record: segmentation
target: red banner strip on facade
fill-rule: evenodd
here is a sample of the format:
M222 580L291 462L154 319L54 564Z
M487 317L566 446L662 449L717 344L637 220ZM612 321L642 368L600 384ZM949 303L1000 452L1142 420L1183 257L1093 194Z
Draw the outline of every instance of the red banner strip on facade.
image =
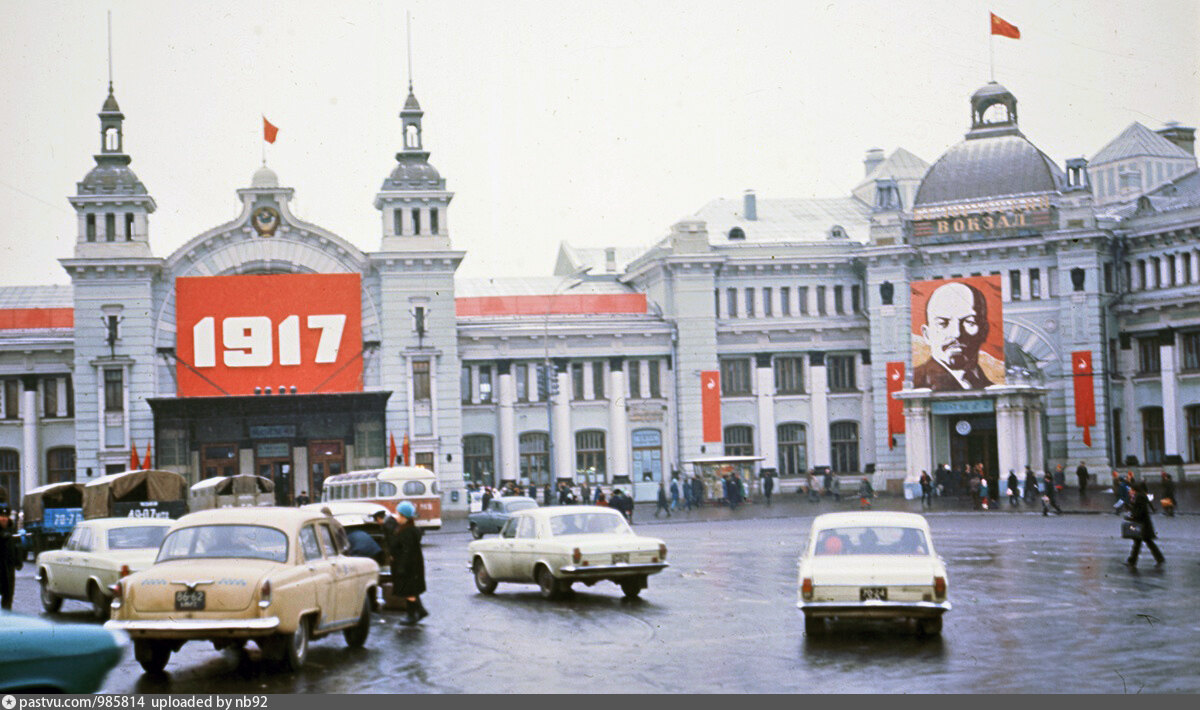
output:
M1092 446L1090 431L1090 427L1095 426L1096 422L1093 382L1093 368L1092 353L1088 351L1074 351L1072 355L1072 362L1076 425L1083 429L1083 440L1086 446Z
M73 328L73 308L14 308L12 309L0 309L0 330L48 329L53 328Z
M701 371L702 439L704 443L723 442L721 423L721 402L720 375L719 371Z
M646 294L563 294L550 296L544 295L469 297L456 298L456 314L460 317L483 316L516 316L642 314L647 312Z
M886 364L886 373L888 448L892 449L895 445L895 435L906 432L902 401L893 397L894 393L904 388L904 362L891 362Z

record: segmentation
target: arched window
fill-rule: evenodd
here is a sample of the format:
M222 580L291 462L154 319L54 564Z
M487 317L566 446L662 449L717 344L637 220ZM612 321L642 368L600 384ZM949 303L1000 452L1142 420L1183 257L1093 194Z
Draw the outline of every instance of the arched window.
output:
M47 483L69 482L75 480L76 451L74 447L60 447L47 450Z
M1164 435L1163 412L1162 407L1146 407L1141 410L1144 448L1144 455L1143 466L1156 466L1162 464L1164 452Z
M7 496L6 500L12 505L19 505L22 493L19 488L20 476L20 457L19 452L13 449L0 449L0 487Z
M420 139L418 126L414 124L409 124L405 127L406 143L406 148L414 149L420 147Z
M538 485L545 485L551 482L549 478L548 437L547 432L529 432L519 435L519 461L520 477Z
M494 475L495 469L493 439L491 435L483 434L467 435L463 439L464 473L466 479L479 484L490 485L495 485Z
M753 427L746 425L733 425L725 427L723 439L725 456L754 456Z
M736 241L745 240L745 235L744 230L739 227L733 227L728 234L728 239L731 241Z
M105 150L112 152L118 152L121 150L120 139L120 133L116 127L110 127L105 130L104 136Z
M587 430L577 432L575 437L576 449L576 481L593 483L604 482L606 478L606 457L605 432L601 430Z
M778 455L779 475L784 476L794 476L803 475L807 469L806 430L804 424L798 423L787 423L778 426Z
M840 473L859 473L859 436L858 423L854 421L833 422L830 426L831 464L834 471Z

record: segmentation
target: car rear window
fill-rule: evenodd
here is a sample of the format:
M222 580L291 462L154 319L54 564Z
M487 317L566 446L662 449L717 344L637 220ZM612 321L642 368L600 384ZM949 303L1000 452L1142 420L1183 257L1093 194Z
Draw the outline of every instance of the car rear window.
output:
M227 558L261 559L285 563L287 556L288 537L279 529L254 525L199 525L175 530L163 541L156 562L180 559Z
M538 507L536 502L529 500L524 501L513 501L505 504L508 512L514 512Z
M825 529L818 532L814 554L818 556L837 555L925 555L929 553L929 547L924 532L917 528L888 526L856 526Z
M142 526L113 528L108 531L107 538L108 549L115 550L158 548L169 528L168 524L161 526Z
M621 514L591 513L572 513L552 516L549 521L551 534L556 536L561 535L590 534L633 534L631 530Z

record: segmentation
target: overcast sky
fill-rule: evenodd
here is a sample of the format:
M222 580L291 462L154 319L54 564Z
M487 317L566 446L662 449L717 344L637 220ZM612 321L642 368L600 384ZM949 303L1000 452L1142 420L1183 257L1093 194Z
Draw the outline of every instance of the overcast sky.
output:
M1023 133L1061 165L1068 157L1090 156L1134 120L1156 129L1168 120L1200 125L1200 4L1197 0L1075 1L1014 0L701 2L512 2L396 1L0 2L4 145L0 167L0 284L67 283L57 259L72 256L76 223L67 198L94 163L107 78L105 9L113 8L113 68L131 166L159 204L150 231L153 253L164 257L198 234L238 215L236 194L260 164L262 113L281 129L266 157L284 185L295 188L294 212L368 250L379 249L381 220L372 203L402 144L398 113L407 92L405 12L412 13L414 83L424 111L424 143L455 196L448 217L453 245L469 252L459 274L471 277L549 274L559 241L587 247L649 245L710 200L755 188L761 198L845 195L862 178L865 149L904 147L931 162L968 130L970 94L989 79L989 9L1020 28L1021 40L995 38L995 77L1018 96Z

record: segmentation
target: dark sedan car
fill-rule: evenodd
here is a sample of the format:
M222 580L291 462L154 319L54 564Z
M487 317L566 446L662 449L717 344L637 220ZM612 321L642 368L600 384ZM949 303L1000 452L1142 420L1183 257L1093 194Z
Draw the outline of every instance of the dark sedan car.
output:
M470 532L475 539L480 539L483 535L491 533L497 534L512 514L517 511L539 507L535 499L521 496L507 496L492 499L487 509L479 512L473 513L468 516Z

